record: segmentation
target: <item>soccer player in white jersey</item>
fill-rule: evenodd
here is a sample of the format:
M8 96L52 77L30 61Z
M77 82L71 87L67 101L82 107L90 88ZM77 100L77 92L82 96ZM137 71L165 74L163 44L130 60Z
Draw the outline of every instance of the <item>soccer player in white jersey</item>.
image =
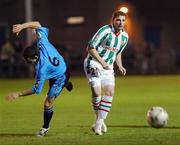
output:
M92 96L92 103L96 116L96 120L95 124L93 124L92 128L95 133L95 134L100 135L103 133L107 132L107 127L104 122L111 108L114 92L115 82L113 65L115 61L116 62L119 69L122 74L125 75L127 70L123 67L122 62L122 58L121 56L123 51L127 44L128 40L128 34L124 31L124 27L127 16L126 14L120 11L115 11L112 16L112 24L103 26L97 31L93 37L89 42L87 47L88 55L85 59L84 62L84 69L90 85L91 86Z

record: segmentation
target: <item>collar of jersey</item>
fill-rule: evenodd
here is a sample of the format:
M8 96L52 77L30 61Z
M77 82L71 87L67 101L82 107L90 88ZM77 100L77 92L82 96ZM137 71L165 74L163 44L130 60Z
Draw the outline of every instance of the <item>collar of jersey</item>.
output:
M122 30L120 30L120 31L116 33L115 30L115 29L113 25L114 24L111 24L112 32L117 36L122 32L124 31Z

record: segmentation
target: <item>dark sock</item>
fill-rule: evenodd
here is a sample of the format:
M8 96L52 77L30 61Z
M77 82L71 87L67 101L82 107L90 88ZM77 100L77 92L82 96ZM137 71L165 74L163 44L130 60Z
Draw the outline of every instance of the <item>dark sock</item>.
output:
M52 108L48 108L50 109L45 109L44 112L44 123L43 128L49 128L49 124L53 115L53 111Z

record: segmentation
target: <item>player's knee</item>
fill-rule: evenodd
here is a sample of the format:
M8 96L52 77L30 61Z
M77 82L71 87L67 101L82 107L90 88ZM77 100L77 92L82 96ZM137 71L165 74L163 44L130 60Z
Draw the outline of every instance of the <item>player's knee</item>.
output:
M94 93L96 92L92 93L93 98L94 97L98 97L101 96L101 93L98 92Z
M53 106L45 106L44 104L44 111L47 112L53 112Z
M114 91L112 90L107 90L103 93L105 93L105 96L113 96L114 95Z
M92 96L97 97L101 96L101 88L99 87L93 87L91 88L92 94Z
M48 108L52 108L54 100L55 99L52 99L46 98L44 104L45 107Z

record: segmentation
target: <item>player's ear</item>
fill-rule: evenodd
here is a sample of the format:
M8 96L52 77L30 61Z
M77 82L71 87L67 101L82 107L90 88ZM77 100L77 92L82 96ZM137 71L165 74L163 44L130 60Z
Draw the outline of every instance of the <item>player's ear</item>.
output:
M35 55L35 59L38 59L38 55Z

